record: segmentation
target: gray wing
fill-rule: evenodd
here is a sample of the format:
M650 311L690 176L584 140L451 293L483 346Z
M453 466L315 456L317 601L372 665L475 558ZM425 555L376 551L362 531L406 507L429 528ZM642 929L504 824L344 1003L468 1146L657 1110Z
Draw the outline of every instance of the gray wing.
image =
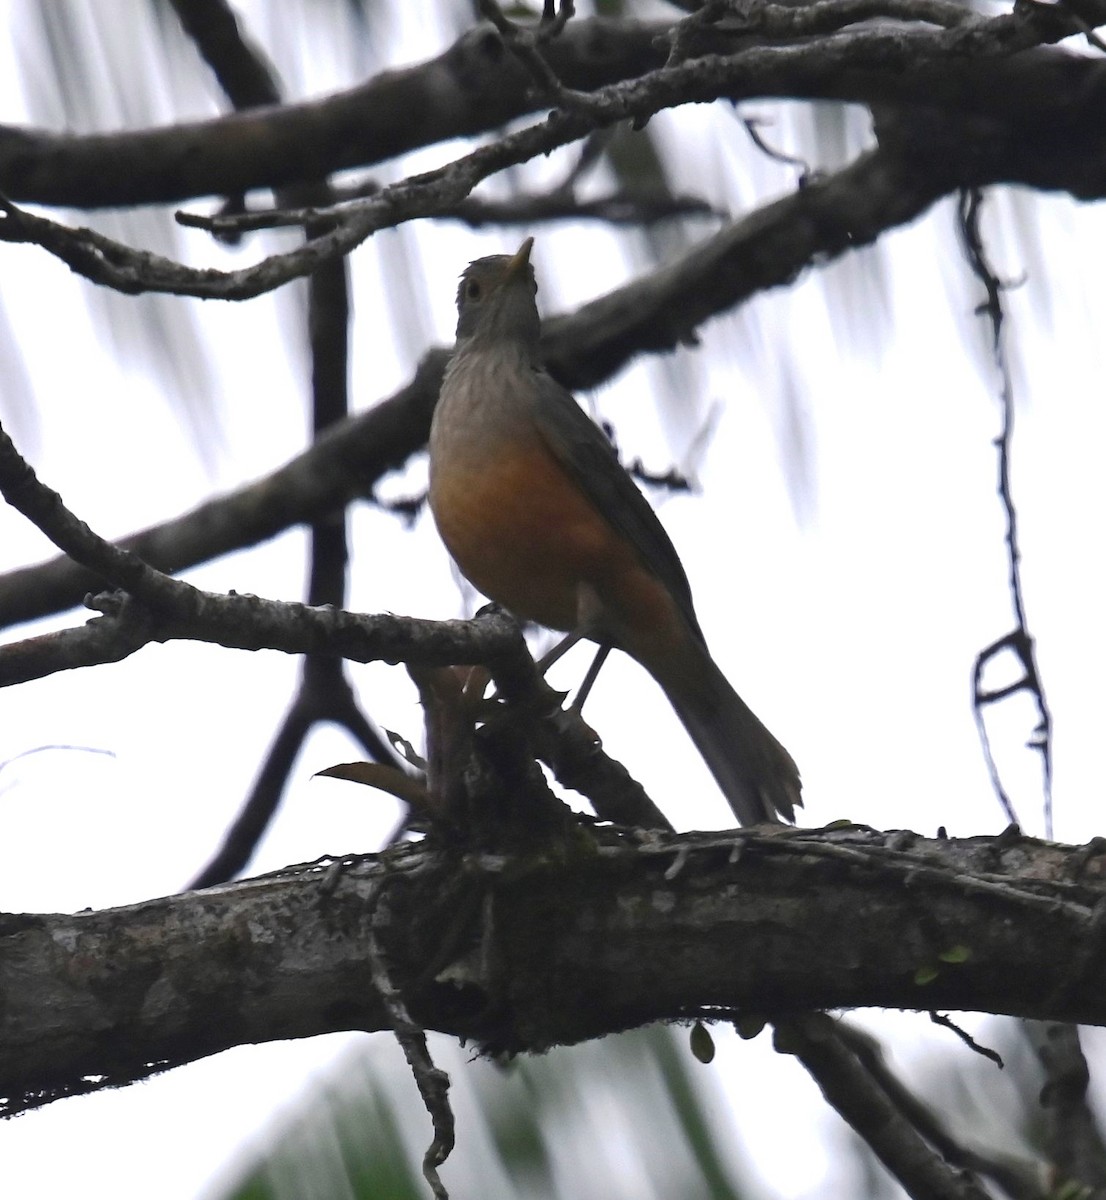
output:
M536 421L541 433L559 461L602 515L637 551L644 564L670 591L694 632L702 641L702 635L694 610L689 582L676 550L655 513L630 476L621 465L607 437L583 411L570 393L541 369L534 369L537 386Z

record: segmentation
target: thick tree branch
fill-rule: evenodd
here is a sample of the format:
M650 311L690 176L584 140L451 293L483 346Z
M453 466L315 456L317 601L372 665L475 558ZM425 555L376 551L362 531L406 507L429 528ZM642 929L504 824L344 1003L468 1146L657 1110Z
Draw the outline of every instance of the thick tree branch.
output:
M385 72L357 88L330 97L165 128L81 136L0 127L0 187L15 200L86 208L172 202L197 197L276 187L390 159L421 146L496 129L538 108L528 72L507 51L498 34L487 24L465 35L445 54L414 67ZM948 59L937 73L872 61L854 77L836 61L808 70L802 57L794 78L762 64L752 70L761 78L743 93L941 106L947 115L981 113L1055 127L1085 108L1089 132L1094 79L1101 78L1103 65L1056 52L1051 58L1020 56L1015 86L999 90L975 79L980 64ZM664 64L666 43L676 25L594 19L571 21L560 36L542 47L545 59L562 84L585 93L656 70ZM684 53L731 53L751 39L787 39L842 28L845 23L897 11L902 19L952 26L958 5L841 2L796 8L779 5L752 7L744 24L698 29ZM1055 8L1046 17L1027 6L1034 21L1050 20L1048 40L1079 31L1080 22Z
M72 135L0 126L0 188L17 201L85 208L177 202L198 197L281 187L353 167L372 165L437 142L478 135L533 111L540 105L529 93L530 75L507 52L498 34L487 24L468 33L442 55L413 67L386 71L355 88L323 98L226 115L210 121L99 135ZM667 22L610 21L598 18L573 22L545 51L553 70L573 87L590 91L662 65L665 51L653 44L670 26Z
M476 1040L492 1050L538 1050L660 1020L859 1006L974 1010L1106 1025L1104 848L1075 848L1017 838L940 841L855 829L827 832L789 831L639 837L598 831L594 850L511 860L495 855L445 856L424 843L334 868L319 866L105 912L5 917L0 924L0 1089L12 1111L32 1097L71 1089L93 1074L121 1081L143 1074L149 1064L177 1065L237 1044L349 1029L385 1029L392 1021L372 978L370 941L379 938L407 1009L421 1026ZM391 917L374 928L375 897L386 892Z
M248 299L316 270L322 261L350 252L375 232L411 220L452 211L483 179L626 119L641 122L667 107L726 98L732 101L765 95L824 96L868 102L902 103L901 79L939 75L943 68L970 60L974 80L978 61L1005 57L1073 33L1072 22L1056 7L1030 3L1009 16L970 19L953 29L860 29L793 46L752 47L732 55L712 55L654 71L639 79L611 85L587 96L581 93L571 109L555 109L547 119L475 150L443 168L390 185L375 196L348 206L330 229L291 252L271 256L254 266L226 272L191 268L147 252L139 252L89 230L75 230L20 210L7 200L0 201L0 240L37 243L89 279L127 293L158 291L209 298ZM777 9L769 5L754 11L769 32ZM1007 165L990 152L991 176L1007 179ZM984 182L972 161L973 178L959 180L959 184ZM1015 144L1023 132L1016 125L1011 132ZM884 86L871 88L873 72ZM930 90L925 93L925 104L935 103Z

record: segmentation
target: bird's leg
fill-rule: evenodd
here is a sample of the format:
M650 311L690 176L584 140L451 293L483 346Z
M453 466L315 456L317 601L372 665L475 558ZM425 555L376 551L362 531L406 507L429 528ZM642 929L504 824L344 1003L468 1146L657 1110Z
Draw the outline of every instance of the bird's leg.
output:
M588 695L595 682L601 668L612 648L609 644L600 643L599 648L586 674L575 699L568 710L579 714ZM548 669L578 642L591 636L588 626L583 626L568 634L540 659L536 663L540 675L544 675Z
M581 713L583 705L612 647L608 644L600 644L596 654L587 672L574 701L570 706L570 710L578 715Z
M584 638L594 641L599 645L599 649L586 674L575 699L568 710L578 715L612 647L608 637L604 635L603 606L598 594L590 584L582 582L577 587L577 626L537 662L539 672L543 674L571 648Z
M592 583L582 580L577 585L577 626L569 636L574 642L584 637L597 643L599 648L586 674L575 699L568 710L578 716L612 647L612 643L603 600ZM568 648L563 642L557 649L562 653Z
M555 663L576 644L588 635L586 629L578 628L568 634L537 661L536 665L539 673L544 676L548 669Z

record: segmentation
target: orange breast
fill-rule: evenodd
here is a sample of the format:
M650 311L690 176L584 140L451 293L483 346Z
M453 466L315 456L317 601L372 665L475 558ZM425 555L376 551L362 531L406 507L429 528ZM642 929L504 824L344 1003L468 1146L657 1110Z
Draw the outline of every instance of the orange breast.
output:
M452 462L432 475L430 501L442 538L464 575L483 593L518 616L564 632L578 626L582 584L599 600L605 636L648 666L685 641L687 628L666 588L579 489L542 442L532 442L528 447L514 446L510 454L481 456L480 464Z
M575 627L577 616L577 584L614 535L543 447L530 447L525 451L485 458L479 466L455 465L434 476L430 500L441 535L462 572L481 592L523 618L563 631Z

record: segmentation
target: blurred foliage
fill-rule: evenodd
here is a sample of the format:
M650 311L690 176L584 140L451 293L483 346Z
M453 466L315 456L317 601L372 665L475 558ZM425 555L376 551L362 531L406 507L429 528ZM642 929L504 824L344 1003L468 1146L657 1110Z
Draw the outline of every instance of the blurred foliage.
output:
M458 1051L439 1038L434 1044L435 1056L449 1069L458 1124L458 1146L441 1173L454 1196L649 1200L650 1196L691 1200L737 1200L752 1195L733 1156L720 1151L735 1139L710 1118L711 1075L690 1057L686 1030L656 1027L539 1057L523 1057L502 1065L476 1060L465 1062ZM211 1200L311 1200L315 1197L402 1200L429 1195L418 1168L429 1125L398 1052L379 1037L365 1051L347 1056L324 1083L307 1091L298 1110L279 1116L269 1128L264 1148L253 1154L228 1186Z

